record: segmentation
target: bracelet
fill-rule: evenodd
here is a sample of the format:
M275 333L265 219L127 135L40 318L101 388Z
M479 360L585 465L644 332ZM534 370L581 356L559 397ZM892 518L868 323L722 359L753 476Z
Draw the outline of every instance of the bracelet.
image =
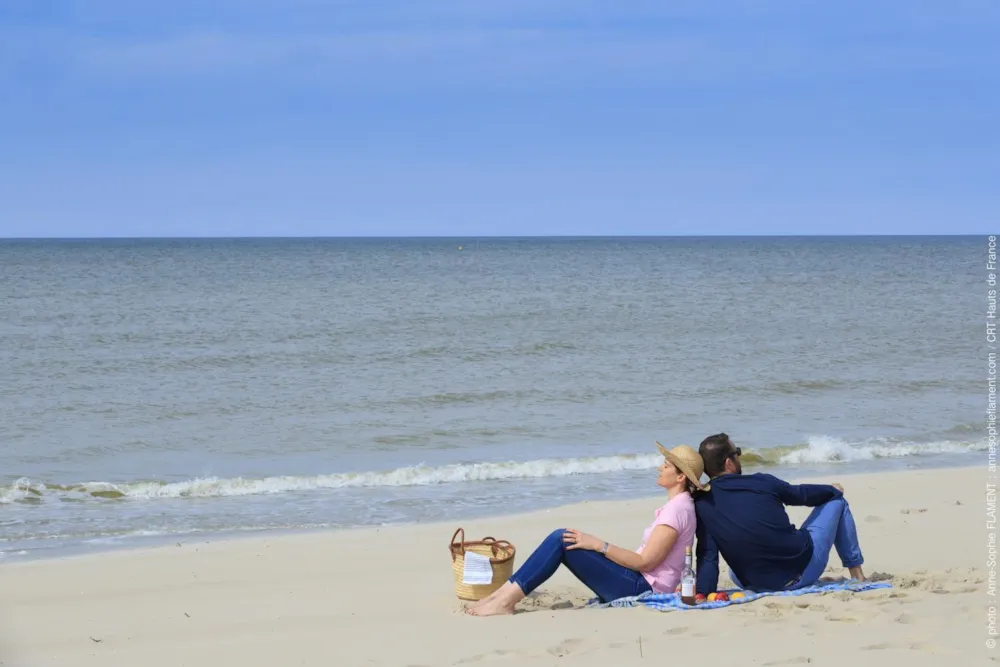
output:
M605 541L603 544L601 551L602 555L607 555L607 552L609 548L609 543Z

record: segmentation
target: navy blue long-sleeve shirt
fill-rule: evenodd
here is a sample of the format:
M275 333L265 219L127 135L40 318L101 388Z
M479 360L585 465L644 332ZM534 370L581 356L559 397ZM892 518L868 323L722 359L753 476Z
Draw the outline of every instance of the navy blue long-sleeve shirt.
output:
M812 557L813 549L812 539L806 530L796 528L789 519L784 505L817 506L841 497L842 493L834 486L808 484L792 485L769 474L759 473L751 475L728 474L712 479L710 491L697 493L695 497L697 546L696 550L697 592L706 595L717 590L719 574L719 553L723 557L744 588L755 591L780 590L802 573Z

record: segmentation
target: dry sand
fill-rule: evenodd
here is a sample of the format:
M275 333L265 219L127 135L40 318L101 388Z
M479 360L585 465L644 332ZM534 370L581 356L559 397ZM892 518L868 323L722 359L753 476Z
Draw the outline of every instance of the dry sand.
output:
M1000 653L986 648L988 595L985 471L976 468L849 476L824 481L841 481L856 514L868 575L885 576L895 585L891 590L763 599L727 609L661 612L644 609L580 609L590 594L564 570L521 604L522 614L484 619L465 616L454 594L447 545L456 523L274 536L216 542L192 541L150 549L3 565L0 570L0 661L4 666L33 666L298 665L622 665L704 661L742 665L885 665L998 664ZM573 526L634 549L659 500L654 497L638 501L584 503L536 513L463 522L470 539L488 534L513 541L518 548L518 565L552 528ZM829 575L844 574L834 554ZM792 518L800 521L807 511L795 509Z

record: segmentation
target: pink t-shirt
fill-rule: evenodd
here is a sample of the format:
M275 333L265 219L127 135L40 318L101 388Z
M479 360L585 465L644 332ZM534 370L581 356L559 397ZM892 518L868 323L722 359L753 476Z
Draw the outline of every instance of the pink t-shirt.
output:
M666 525L676 529L678 537L670 551L661 563L647 572L641 573L656 593L673 593L679 583L684 566L686 547L693 545L696 523L694 503L689 493L683 492L671 499L663 506L654 512L654 522L644 531L642 545L638 550L638 554L642 552L654 528L659 525Z

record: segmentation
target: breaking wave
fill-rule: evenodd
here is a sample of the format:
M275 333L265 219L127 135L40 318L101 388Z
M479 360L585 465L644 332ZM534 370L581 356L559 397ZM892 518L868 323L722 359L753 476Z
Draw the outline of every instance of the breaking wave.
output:
M361 472L306 476L280 476L261 478L197 478L182 482L140 481L126 483L90 482L66 485L48 484L21 478L0 492L0 503L36 503L54 500L70 502L92 500L142 500L247 496L329 489L418 486L468 482L560 477L648 469L657 467L663 459L657 454L633 454L588 458L546 459L521 462L465 463L435 467L417 466L385 471ZM811 437L804 445L772 447L745 451L742 459L745 466L777 466L864 461L876 459L949 454L966 454L987 449L986 439L973 442L951 441L919 443L878 440L856 443L824 436Z

